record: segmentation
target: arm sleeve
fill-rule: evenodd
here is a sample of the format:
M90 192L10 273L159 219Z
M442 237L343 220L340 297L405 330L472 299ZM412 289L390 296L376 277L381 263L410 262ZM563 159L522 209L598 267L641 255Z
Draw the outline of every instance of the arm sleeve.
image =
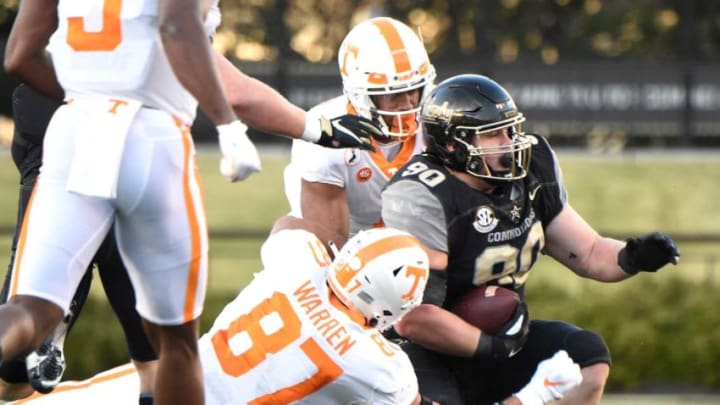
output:
M419 183L408 180L403 180L390 184L382 194L382 217L384 225L406 231L418 238L423 244L432 249L447 252L447 233L444 210L439 200L429 190Z

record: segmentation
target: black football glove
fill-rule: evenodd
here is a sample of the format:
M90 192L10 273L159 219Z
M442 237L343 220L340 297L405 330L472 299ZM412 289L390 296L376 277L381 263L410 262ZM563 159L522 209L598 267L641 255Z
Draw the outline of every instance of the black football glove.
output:
M530 320L527 305L522 301L517 307L513 316L498 332L493 335L482 333L475 353L475 357L480 358L488 358L499 359L510 358L519 352L522 348L528 337Z
M640 271L654 272L669 263L678 264L680 254L677 246L670 236L658 232L654 232L643 236L628 238L625 247L618 253L618 264L628 274L633 275Z
M347 114L330 119L324 117L320 117L321 136L316 143L325 147L334 148L358 148L374 152L375 150L371 143L371 135L383 136L382 131L374 124L370 120L354 115Z
M391 327L387 329L381 332L381 333L387 340L399 345L409 342L409 339L406 338L398 334L396 330L392 327Z

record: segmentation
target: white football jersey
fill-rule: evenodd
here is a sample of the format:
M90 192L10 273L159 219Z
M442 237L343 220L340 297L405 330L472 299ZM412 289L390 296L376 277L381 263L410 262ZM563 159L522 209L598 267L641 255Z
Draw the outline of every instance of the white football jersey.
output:
M365 327L363 316L348 311L330 291L326 283L325 268L330 261L327 252L320 241L309 232L298 230L285 230L272 235L262 247L263 262L268 267L256 275L251 283L221 312L210 331L201 337L199 347L205 385L206 405L233 404L411 404L417 395L418 385L411 363L400 347L386 340L377 330ZM132 367L128 365L104 373L86 382L63 383L50 395L36 396L28 403L40 405L46 403L87 403L124 404L137 402L138 384L136 373L127 370Z
M381 226L381 191L390 178L414 155L423 151L424 145L420 128L416 133L401 144L395 143L388 145L379 144L373 140L373 144L378 151L374 153L358 149L334 149L326 148L304 141L293 141L290 164L286 167L284 175L286 196L291 208L291 215L302 217L300 205L301 179L311 182L325 183L344 188L348 202L350 217L350 237L363 229ZM348 101L344 95L320 104L309 111L308 115L323 115L327 117L335 117L348 113ZM394 155L390 160L385 157Z
M266 269L257 275L236 299L225 307L210 331L201 338L200 347L208 404L409 404L416 397L418 386L410 361L398 346L388 341L376 330L363 326L365 320L357 313L350 313L330 291L326 283L325 266L330 263L327 253L318 239L308 231L292 230L273 234L262 248Z
M68 98L109 95L137 100L145 106L164 110L178 117L186 123L191 123L196 115L197 101L184 88L175 75L164 52L157 27L158 19L158 0L130 0L116 1L94 0L58 0L58 28L51 38L49 46L57 76ZM205 28L211 36L220 21L220 15L217 0L206 16Z

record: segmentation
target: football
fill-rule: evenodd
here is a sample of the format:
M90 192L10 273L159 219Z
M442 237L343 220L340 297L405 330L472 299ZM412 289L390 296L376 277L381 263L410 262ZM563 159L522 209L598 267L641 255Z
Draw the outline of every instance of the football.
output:
M451 311L467 322L490 334L494 334L511 319L520 301L519 295L514 291L506 288L495 286L485 286L472 289L458 300Z

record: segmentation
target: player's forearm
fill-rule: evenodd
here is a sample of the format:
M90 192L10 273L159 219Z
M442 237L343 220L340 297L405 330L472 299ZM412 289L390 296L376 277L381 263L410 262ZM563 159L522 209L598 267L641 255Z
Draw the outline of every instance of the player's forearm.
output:
M588 248L586 249L558 248L557 246L547 249L551 256L571 269L577 274L582 277L605 282L612 282L624 280L630 276L622 271L617 261L618 253L625 244L615 239L600 236L596 234L591 242L587 242Z
M236 115L250 126L267 132L286 135L297 139L302 135L305 124L305 111L291 103L273 88L263 82L245 74L219 53L215 52L215 58L228 101L232 107Z
M614 282L624 280L630 276L622 270L618 263L618 254L625 245L625 243L618 240L606 237L598 237L588 258L584 276L596 280L606 282Z
M197 0L165 0L160 3L159 29L164 49L175 74L184 87L196 98L201 108L215 125L226 124L235 120L235 116L227 102L214 63L214 58L209 41L205 34L200 17Z
M470 357L475 354L480 336L480 331L453 314L435 305L423 304L418 307L405 316L395 327L398 333L414 342L432 350L459 357Z
M38 91L60 102L64 96L64 92L57 79L49 55L45 50L50 36L57 26L56 2L41 2L37 0L26 0L21 3L20 8L6 45L4 63L4 68L8 74L17 78L26 83Z
M248 121L249 125L269 133L280 134L292 137L297 139L302 136L305 128L306 115L305 111L291 103L276 91L265 84L256 79L250 79L253 84L248 92L257 91L257 95L264 95L265 99L260 102L243 105L244 104L232 104L233 109L238 116L243 117L251 117Z
M42 54L37 54L25 59L20 64L14 64L14 62L6 60L5 68L8 74L13 76L30 86L37 91L48 97L59 102L64 99L64 91L58 81L50 59L48 54L43 51Z
M301 211L304 218L314 221L322 223L333 232L333 240L339 248L342 246L349 236L349 205L344 188L329 184L318 182L309 182L302 179L301 192Z
M628 277L617 264L617 254L625 243L601 236L567 203L562 211L551 221L546 230L546 244L545 249L547 253L582 277L608 282L619 281Z

